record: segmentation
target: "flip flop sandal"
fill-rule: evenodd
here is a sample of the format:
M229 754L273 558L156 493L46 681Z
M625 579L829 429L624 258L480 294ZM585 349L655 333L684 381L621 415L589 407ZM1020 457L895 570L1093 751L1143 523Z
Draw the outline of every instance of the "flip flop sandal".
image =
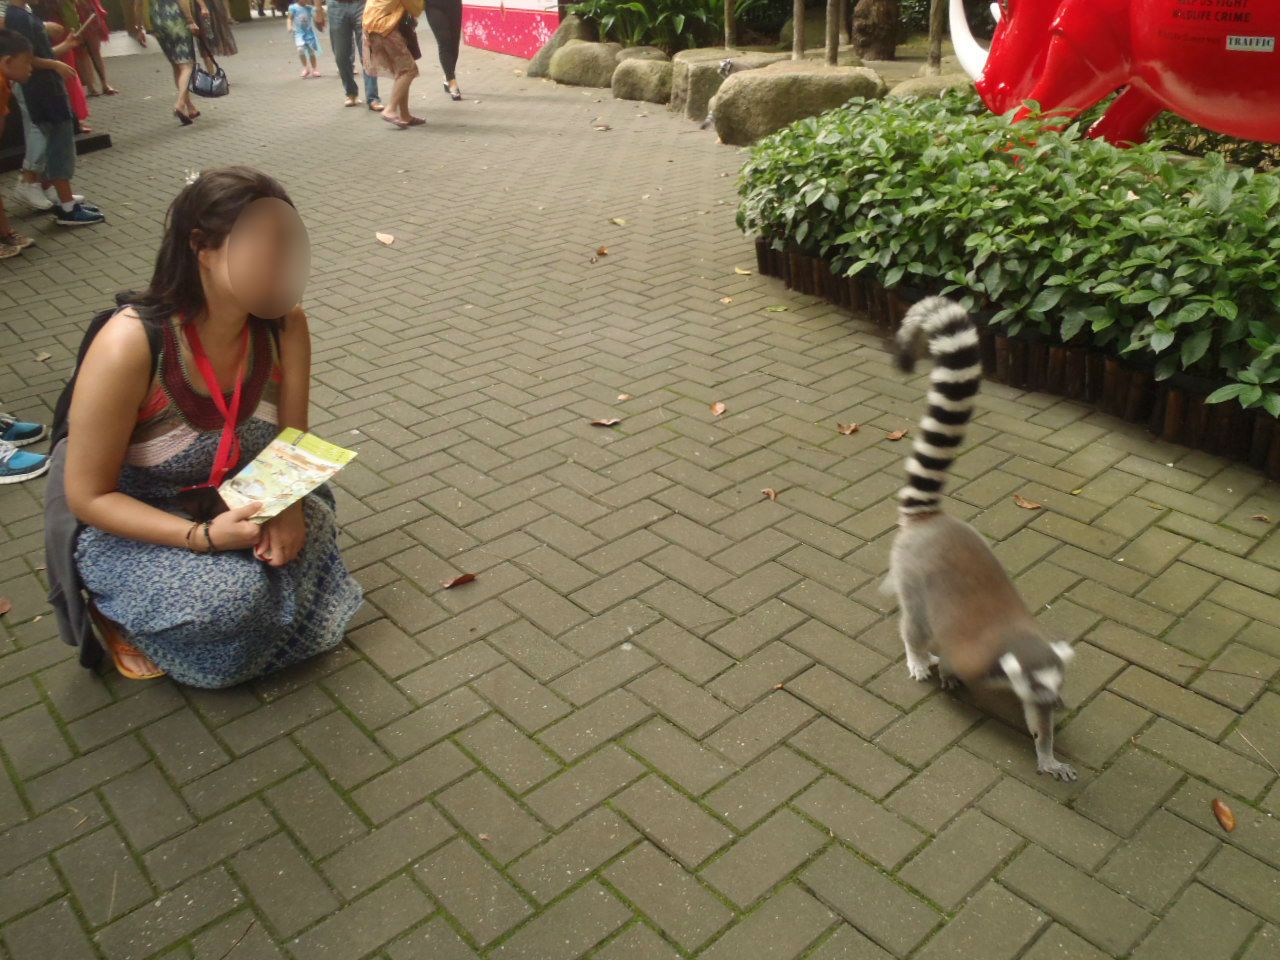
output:
M424 125L428 122L423 118L414 117L407 121L407 126L417 126Z
M410 123L405 121L383 115L381 119L401 130L406 129L410 126Z
M135 680L147 680L166 676L165 672L157 668L154 673L140 673L125 665L124 657L147 657L144 653L125 640L118 626L101 614L94 603L89 603L89 612L105 646L112 658L117 671L125 678Z

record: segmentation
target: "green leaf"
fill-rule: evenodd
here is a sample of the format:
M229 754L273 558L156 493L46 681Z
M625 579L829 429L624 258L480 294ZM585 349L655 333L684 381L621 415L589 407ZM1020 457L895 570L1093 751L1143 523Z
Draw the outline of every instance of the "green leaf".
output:
M1175 335L1172 331L1158 330L1152 334L1150 342L1152 350L1156 353L1160 353L1172 344Z
M1212 340L1212 331L1206 330L1198 332L1184 342L1181 348L1181 361L1184 368L1190 367L1202 358L1206 352Z
M1244 384L1237 383L1225 386L1218 389L1213 392L1207 397L1205 402L1213 404L1219 403L1239 397L1248 387Z

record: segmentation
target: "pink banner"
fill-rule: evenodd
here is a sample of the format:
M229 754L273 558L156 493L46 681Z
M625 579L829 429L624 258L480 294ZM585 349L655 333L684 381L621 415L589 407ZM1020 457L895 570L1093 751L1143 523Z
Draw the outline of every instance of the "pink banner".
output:
M463 3L463 36L467 45L528 59L533 56L549 39L559 24L558 12L553 8L549 11L538 9L515 9L500 3L495 5Z

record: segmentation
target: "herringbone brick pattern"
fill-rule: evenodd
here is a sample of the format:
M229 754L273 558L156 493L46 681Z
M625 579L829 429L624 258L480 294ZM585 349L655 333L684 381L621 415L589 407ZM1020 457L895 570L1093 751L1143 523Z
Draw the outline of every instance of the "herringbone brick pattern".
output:
M313 231L314 429L361 452L338 482L346 552L369 601L339 652L245 688L215 693L87 675L70 660L42 598L40 489L25 485L0 491L0 593L14 601L0 639L0 956L5 960L304 960L941 958L1276 958L1280 953L1280 685L1280 496L1251 471L1166 445L1072 403L988 385L948 505L988 535L1042 620L1077 644L1060 741L1083 775L1070 786L1036 777L1029 743L1007 702L974 703L907 679L892 611L875 588L886 562L903 450L884 434L913 425L923 388L894 374L877 334L857 320L733 268L750 266L750 247L732 226L737 154L661 110L523 79L514 61L466 50L462 84L472 101L456 106L422 80L426 129L395 133L364 111L342 110L336 81L299 82L281 24L243 27L232 95L186 131L167 114L167 66L155 56L112 61L124 98L94 103L118 146L84 161L78 183L110 211L111 225L90 233L40 231L40 248L0 271L6 340L0 386L7 410L45 419L88 315L147 274L166 203L192 168L248 161L284 179ZM1226 836L1208 811L1215 795L1233 806L1240 826ZM465 569L479 580L446 592L441 582ZM588 426L602 415L625 418L613 430ZM1015 492L1045 505L1035 512L1015 506Z

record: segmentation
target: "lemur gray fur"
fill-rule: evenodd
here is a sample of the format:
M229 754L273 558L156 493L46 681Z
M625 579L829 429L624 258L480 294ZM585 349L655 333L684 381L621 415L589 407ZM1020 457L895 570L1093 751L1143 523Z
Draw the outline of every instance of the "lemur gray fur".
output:
M1062 705L1060 693L1072 651L1068 644L1048 641L982 536L968 524L941 512L941 489L971 416L981 376L978 333L967 314L956 302L933 296L911 307L897 335L899 367L909 373L926 346L934 358L926 413L914 437L913 450L907 464L908 484L899 491L899 528L893 544L886 590L897 594L908 670L913 679L925 681L936 663L944 689L957 683L1011 688L1022 703L1027 724L1034 738L1038 770L1064 781L1077 779L1075 769L1053 757L1054 710Z

